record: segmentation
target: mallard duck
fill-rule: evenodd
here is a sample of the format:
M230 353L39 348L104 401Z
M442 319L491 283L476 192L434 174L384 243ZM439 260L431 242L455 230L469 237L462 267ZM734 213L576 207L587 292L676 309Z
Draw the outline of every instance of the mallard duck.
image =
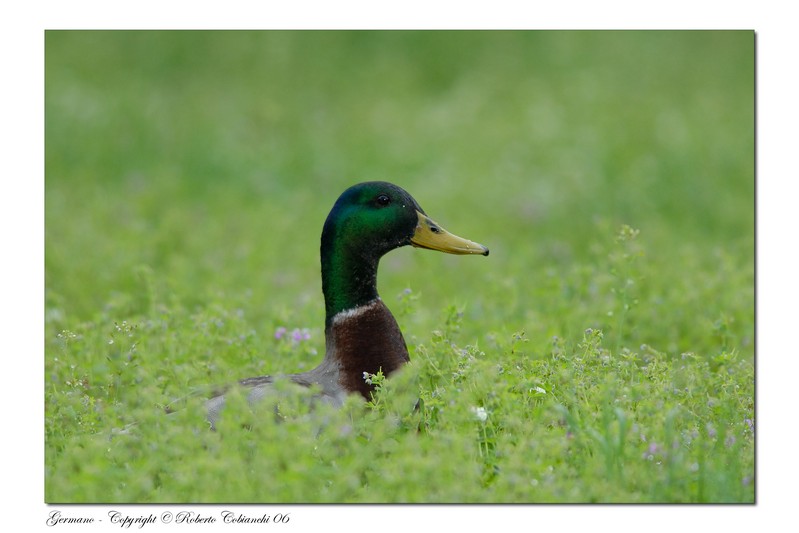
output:
M376 284L378 264L381 257L392 250L407 245L454 254L473 254L487 256L490 252L485 246L450 234L429 217L410 194L398 186L385 182L374 181L357 184L344 191L335 203L324 224L321 237L321 263L322 287L325 304L325 355L318 367L306 372L286 375L285 378L300 385L317 388L320 399L339 407L348 394L359 394L368 400L374 387L364 379L365 373L375 374L380 370L387 377L410 361L407 347L397 322L378 294ZM262 376L240 380L239 385L248 389L246 396L251 404L263 397L273 386L274 376ZM206 401L207 419L214 429L226 400L223 393Z

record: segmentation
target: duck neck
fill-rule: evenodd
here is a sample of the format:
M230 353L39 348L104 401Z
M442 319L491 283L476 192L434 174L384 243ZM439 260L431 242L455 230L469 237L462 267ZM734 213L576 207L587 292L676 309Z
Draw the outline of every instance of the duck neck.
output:
M344 311L358 308L371 302L378 298L377 285L377 271L379 258L369 253L346 247L343 243L335 243L323 239L321 253L322 288L325 302L326 322L326 328L330 325L333 317Z
M408 361L409 357L405 342L396 320L379 297L376 284L378 262L382 254L369 247L358 248L342 239L334 239L327 228L323 233L321 253L322 285L326 309L325 333L326 351L322 367L334 370L338 384L349 393L358 392L368 400L373 387L364 380L364 372L374 374L382 370L383 374L388 376Z

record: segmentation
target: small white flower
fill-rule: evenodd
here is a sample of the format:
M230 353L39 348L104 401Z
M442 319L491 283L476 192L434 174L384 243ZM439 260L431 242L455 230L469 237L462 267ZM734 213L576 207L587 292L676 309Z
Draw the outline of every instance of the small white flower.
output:
M368 372L364 371L363 373L363 377L364 381L368 384L372 384L372 382L370 374Z
M471 407L471 411L472 411L476 419L481 422L485 422L488 417L488 413L485 408L481 407Z

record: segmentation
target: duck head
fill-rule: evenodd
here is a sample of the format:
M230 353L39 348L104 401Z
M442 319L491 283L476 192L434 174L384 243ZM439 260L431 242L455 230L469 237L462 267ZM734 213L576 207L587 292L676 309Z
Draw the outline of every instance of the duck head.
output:
M472 254L488 256L489 250L484 246L449 233L429 217L414 198L405 190L391 183L375 181L357 184L344 191L334 205L324 224L321 241L322 280L328 322L339 312L356 308L377 298L376 275L379 259L389 251L407 245L454 254Z

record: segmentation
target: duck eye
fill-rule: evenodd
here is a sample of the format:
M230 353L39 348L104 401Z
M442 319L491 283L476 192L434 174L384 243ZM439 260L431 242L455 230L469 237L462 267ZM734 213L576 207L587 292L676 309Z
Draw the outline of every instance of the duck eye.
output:
M377 203L381 206L386 206L391 202L390 197L384 194L380 194L376 199Z

